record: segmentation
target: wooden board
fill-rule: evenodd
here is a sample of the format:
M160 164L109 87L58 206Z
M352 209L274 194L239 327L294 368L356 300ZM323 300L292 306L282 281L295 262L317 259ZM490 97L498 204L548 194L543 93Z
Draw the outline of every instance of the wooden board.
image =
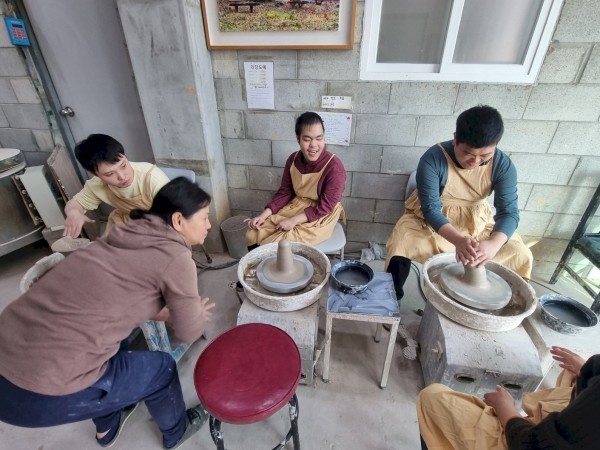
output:
M47 161L47 164L54 180L65 203L68 201L83 188L81 181L66 150L61 144L57 144ZM90 211L86 214L95 222L84 224L84 232L90 240L94 240L101 235L100 230L99 217L95 211Z

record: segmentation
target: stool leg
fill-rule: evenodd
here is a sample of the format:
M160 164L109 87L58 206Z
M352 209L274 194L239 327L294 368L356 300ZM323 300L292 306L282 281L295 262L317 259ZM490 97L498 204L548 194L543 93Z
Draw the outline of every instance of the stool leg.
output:
M225 450L224 442L221 430L221 422L215 418L211 415L209 419L209 424L211 436L218 450Z
M298 399L295 393L289 401L289 405L291 425L292 436L293 440L294 450L300 450L300 445L298 425L299 407Z
M382 389L386 387L394 348L399 324L399 321L394 321L391 328L387 351L383 368L380 386Z
M382 332L383 326L381 323L377 323L376 328L376 333L374 339L376 343L379 343L381 339Z
M326 328L325 341L326 341L325 345L324 354L323 369L322 378L324 382L329 382L329 368L331 345L332 323L333 318L328 314L326 316Z
M292 398L288 401L290 418L291 426L284 440L271 450L280 450L284 449L286 444L291 440L293 440L294 450L300 450L300 443L299 439L298 422L299 408L298 399L295 393Z

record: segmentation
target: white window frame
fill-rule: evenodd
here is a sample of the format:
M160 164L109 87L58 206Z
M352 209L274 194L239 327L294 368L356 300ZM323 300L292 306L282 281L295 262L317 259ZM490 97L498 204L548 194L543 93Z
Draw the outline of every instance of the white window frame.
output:
M401 81L429 81L506 83L531 84L535 82L543 61L562 8L563 0L544 0L523 64L454 64L452 60L465 0L453 0L448 28L440 64L416 64L376 63L379 36L381 12L383 0L366 0L365 7L360 62L360 80Z

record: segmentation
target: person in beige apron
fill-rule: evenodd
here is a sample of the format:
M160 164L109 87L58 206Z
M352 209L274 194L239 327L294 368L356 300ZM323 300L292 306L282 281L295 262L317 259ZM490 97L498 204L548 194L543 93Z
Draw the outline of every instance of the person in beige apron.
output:
M104 235L107 235L112 227L116 224L128 223L130 219L129 213L134 209L139 209L148 210L152 206L153 198L151 187L151 172L157 168L154 165L144 176L142 192L138 195L128 198L121 196L108 185L104 185L109 202L115 209L109 215L106 228Z
M406 201L404 214L397 223L387 243L386 270L392 274L398 298L403 297L403 285L409 273L411 260L423 263L433 255L446 252L455 252L457 261L464 264L481 265L493 260L510 268L526 279L530 278L533 256L515 230L519 220L516 187L516 171L509 158L495 147L503 133L502 119L496 110L488 106L478 106L464 112L459 116L454 140L438 144L427 151L421 159L417 172L417 188ZM493 190L495 194L496 217L486 199ZM428 202L425 208L421 203L421 198ZM445 185L440 181L446 175Z
M524 420L515 407L511 394L499 386L496 391L484 395L483 400L473 396L455 391L441 384L432 384L421 391L417 399L417 413L423 448L430 450L452 449L469 450L495 450L547 448L598 448L593 436L600 437L594 411L600 392L598 387L586 391L591 379L600 377L599 368L600 356L593 356L588 362L569 350L561 347L553 347L551 351L554 359L560 362L563 369L557 380L556 387L523 394L522 407L527 415ZM585 446L592 440L594 447Z
M116 208L109 217L107 231L116 223L121 223L127 220L130 211L135 208L146 209L150 207L156 194L169 180L163 172L150 163L140 162L130 162L125 155L123 146L116 140L110 136L101 134L93 134L76 145L75 153L79 162L93 177L86 182L82 190L73 197L65 206L66 219L65 224L64 236L78 237L84 225L91 220L85 215L86 211L97 209L102 202L106 203Z
M301 115L296 122L296 133L301 149L289 156L284 172L281 186L271 201L259 216L247 220L249 227L245 237L249 246L266 244L284 239L312 244L316 244L327 239L332 235L334 228L340 217L345 223L345 214L341 204L341 200L345 185L346 173L339 158L325 149L324 138L324 128L322 120L317 113L308 112Z

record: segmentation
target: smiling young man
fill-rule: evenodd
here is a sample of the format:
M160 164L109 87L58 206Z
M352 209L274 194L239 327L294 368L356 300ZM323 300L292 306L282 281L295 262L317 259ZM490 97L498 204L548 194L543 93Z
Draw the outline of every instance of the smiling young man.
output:
M386 271L392 274L398 298L403 297L403 285L410 272L411 259L423 263L433 255L446 252L455 252L457 262L479 266L493 260L510 268L526 279L530 278L533 256L515 231L519 222L516 170L509 157L496 147L502 136L504 130L502 118L497 110L489 106L479 105L463 112L458 116L453 140L439 143L427 150L420 160L416 174L417 188L405 203L405 212L396 225L387 243ZM495 215L486 199L494 191Z
M346 172L340 159L325 149L324 134L324 125L320 116L313 112L305 112L296 120L295 133L300 149L289 156L284 169L280 188L259 216L247 220L249 228L246 235L248 245L260 245L285 239L293 241L316 244L329 238L340 216L345 217L341 202L346 180Z
M129 212L134 209L149 209L155 195L169 180L167 176L153 164L142 162L130 162L125 155L123 146L116 140L110 136L102 134L93 134L76 145L75 154L80 163L93 177L85 183L84 188L65 205L65 213L66 217L64 235L74 237L79 236L83 225L91 220L85 215L85 211L97 209L102 201L116 208L109 216L106 232L116 223L126 223L129 219Z

